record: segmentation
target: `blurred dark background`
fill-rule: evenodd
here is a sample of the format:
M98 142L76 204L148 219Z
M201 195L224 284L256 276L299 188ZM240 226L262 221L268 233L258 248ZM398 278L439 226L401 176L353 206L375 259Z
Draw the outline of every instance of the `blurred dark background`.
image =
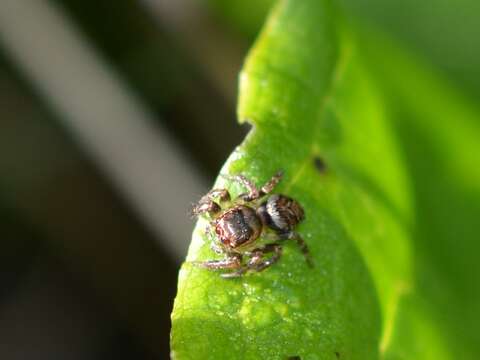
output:
M247 131L236 125L234 111L235 79L248 43L239 36L224 34L221 26L209 14L204 6L186 2L142 2L122 0L114 2L63 1L8 1L0 6L1 49L0 56L0 237L2 241L0 280L0 359L134 359L167 358L169 353L170 312L176 289L177 269L187 249L193 224L188 215L190 204L206 190L226 157Z
M241 142L248 129L237 125L235 118L236 78L245 54L272 1L119 0L114 2L69 0L4 0L0 5L0 279L0 359L150 359L169 358L170 312L176 289L177 269L187 250L193 224L188 216L189 206L208 188L228 154ZM461 6L451 10L445 1L413 2L345 1L344 5L353 14L382 28L402 40L442 71L470 96L477 96L480 91L480 68L471 58L480 58L480 46L477 41L479 5L474 2L463 0Z

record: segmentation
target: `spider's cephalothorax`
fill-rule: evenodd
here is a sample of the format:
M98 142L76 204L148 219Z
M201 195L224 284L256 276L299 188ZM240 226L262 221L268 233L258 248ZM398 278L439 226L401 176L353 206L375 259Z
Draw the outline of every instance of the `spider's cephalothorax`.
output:
M211 247L216 253L226 255L225 259L194 262L199 266L215 270L230 269L234 271L221 274L222 277L239 277L249 270L260 271L276 262L280 258L282 250L281 241L289 239L295 240L300 247L309 265L313 266L307 246L299 234L294 231L295 226L304 219L304 210L296 200L281 194L275 194L269 195L282 178L282 173L278 171L264 186L259 189L248 179L242 175L235 176L231 179L240 182L249 191L240 195L232 201L227 189L215 189L206 194L192 210L195 215L208 214L211 220L208 230L209 235L212 231L216 234L216 238ZM265 245L258 245L258 239L268 240Z

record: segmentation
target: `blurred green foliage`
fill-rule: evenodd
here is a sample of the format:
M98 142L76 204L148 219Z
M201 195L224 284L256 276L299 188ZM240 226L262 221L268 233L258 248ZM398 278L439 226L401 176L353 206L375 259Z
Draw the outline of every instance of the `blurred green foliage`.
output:
M305 359L477 359L480 354L480 304L478 222L480 218L479 107L457 89L463 80L452 71L449 80L380 31L365 26L350 13L348 22L325 0L286 0L277 7L250 54L241 76L239 120L253 122L255 128L226 163L222 173L243 173L261 184L278 168L286 169L287 177L279 190L295 197L306 207L307 219L299 228L311 247L317 265L314 271L307 270L295 246L288 245L281 262L263 273L231 281L222 280L217 274L185 265L180 274L179 291L173 315L172 348L176 358L281 358L298 355ZM200 221L195 231L188 260L212 258L212 253L203 234L205 222ZM327 170L321 173L313 165L318 156L327 164ZM240 192L234 185L219 179L216 186L226 186Z
M358 20L369 22L410 47L418 57L423 57L431 63L449 75L451 80L475 97L480 96L480 68L478 59L480 59L480 44L478 40L480 36L480 2L476 0L427 0L423 1L411 0L396 1L392 0L339 0L348 14Z
M410 0L399 1L391 0L339 0L344 12L356 20L373 25L408 45L416 54L425 57L430 62L448 73L454 82L476 97L480 96L480 67L478 63L480 56L480 29L478 25L480 21L480 2L476 0L461 0L453 2L449 0L428 0L424 1ZM206 0L213 12L229 26L251 39L259 30L267 13L270 5L274 4L276 0L264 0L260 1L250 0Z
M480 144L478 140L480 133L478 104L471 102L446 81L415 57L392 45L391 40L369 33L361 37L365 56L372 65L372 71L385 96L385 104L401 145L413 193L415 215L411 234L412 238L416 291L404 299L404 309L400 306L398 326L395 337L398 342L398 354L390 358L424 358L435 351L435 347L424 348L420 339L429 332L420 327L415 331L415 324L426 325L418 309L429 313L438 332L442 337L438 344L449 349L449 357L436 355L431 358L466 359L477 359L480 353L480 338L478 331L480 320L480 285L477 280L480 269L477 258L480 247L478 240L478 220L480 216ZM415 352L408 352L407 343L416 344Z
M246 0L230 0L226 1L220 0L205 0L206 4L211 8L213 14L217 15L217 19L241 35L245 36L250 39L252 39L256 36L268 13L274 2L273 0Z

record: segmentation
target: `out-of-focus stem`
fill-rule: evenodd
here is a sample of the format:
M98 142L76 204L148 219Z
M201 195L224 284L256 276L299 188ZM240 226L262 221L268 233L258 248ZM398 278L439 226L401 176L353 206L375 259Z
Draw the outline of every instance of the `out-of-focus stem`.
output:
M152 230L169 241L163 244L178 261L184 256L190 238L191 224L186 215L190 202L204 192L206 185L203 178L197 173L187 158L159 125L154 122L148 110L125 85L121 78L110 69L87 43L63 14L48 2L5 0L0 3L0 41L7 54L55 112L66 127L99 167L107 176Z

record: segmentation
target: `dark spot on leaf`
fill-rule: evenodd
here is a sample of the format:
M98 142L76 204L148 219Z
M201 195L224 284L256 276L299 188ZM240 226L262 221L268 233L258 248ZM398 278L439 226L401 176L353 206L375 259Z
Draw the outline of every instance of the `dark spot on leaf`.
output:
M340 359L340 354L337 350L335 353L337 359Z
M314 165L318 172L323 173L327 170L327 167L325 162L322 158L317 155L318 156L314 156L313 161Z
M287 360L301 360L301 357L297 355L298 356L291 356L287 357Z

